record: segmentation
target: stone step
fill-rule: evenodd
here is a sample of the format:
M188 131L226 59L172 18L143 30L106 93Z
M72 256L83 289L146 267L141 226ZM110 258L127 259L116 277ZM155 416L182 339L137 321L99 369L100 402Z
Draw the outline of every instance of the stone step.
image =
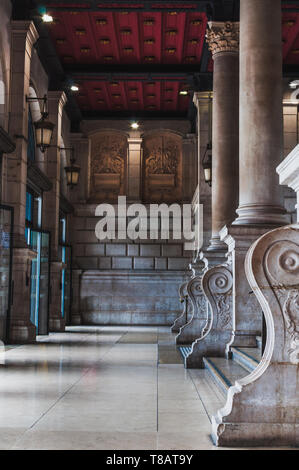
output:
M251 372L256 368L259 363L261 359L261 350L258 348L244 348L232 347L231 350L232 356L232 360L243 367L245 369L249 372Z
M188 346L184 345L186 346L181 346L180 345L179 350L184 360L188 356L192 349L192 346Z
M218 387L220 392L225 396L226 396L228 388L234 384L235 380L239 379L248 375L248 371L244 369L245 368L231 360L223 358L203 358L203 360L205 367L210 374L214 382Z

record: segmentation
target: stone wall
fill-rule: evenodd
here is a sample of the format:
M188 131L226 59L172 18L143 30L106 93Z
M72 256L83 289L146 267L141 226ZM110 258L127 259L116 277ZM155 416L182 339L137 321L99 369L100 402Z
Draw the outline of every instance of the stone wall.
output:
M95 205L75 205L75 214L72 220L72 240L74 260L77 268L82 270L81 278L80 301L81 313L85 323L136 324L171 324L180 312L180 305L178 299L178 288L185 278L192 252L184 250L184 240L162 240L161 238L153 240L148 239L140 240L98 240L95 234L95 227L100 217L95 217Z
M100 220L95 215L96 206L101 203L111 203L116 210L117 196L127 196L127 204L136 203L143 203L148 210L150 203L178 203L181 207L183 203L190 202L197 183L196 135L189 134L189 122L143 122L140 133L131 132L129 123L115 121L110 123L97 121L89 123L83 122L81 135L73 139L79 158L81 169L80 185L72 193L72 199L75 209L71 222L72 229L71 240L73 247L73 266L80 271L80 293L79 297L81 317L84 323L103 324L171 324L180 312L181 306L179 302L178 289L185 278L193 251L184 251L184 239L174 240L171 234L172 230L170 225L170 239L161 238L161 230L158 239L150 239L149 232L143 233L143 239L131 240L131 238L110 240L98 240L95 234L96 223ZM128 217L128 222L135 217Z

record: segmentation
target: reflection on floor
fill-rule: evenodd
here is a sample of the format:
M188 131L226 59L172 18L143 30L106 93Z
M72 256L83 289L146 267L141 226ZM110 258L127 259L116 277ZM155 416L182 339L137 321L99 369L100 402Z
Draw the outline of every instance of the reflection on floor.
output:
M66 333L56 333L46 337L39 337L37 344L6 348L0 355L0 449L104 449L108 450L145 449L215 449L210 439L210 417L223 403L223 397L218 391L205 370L184 371L180 354L175 350L174 339L167 327L68 327Z

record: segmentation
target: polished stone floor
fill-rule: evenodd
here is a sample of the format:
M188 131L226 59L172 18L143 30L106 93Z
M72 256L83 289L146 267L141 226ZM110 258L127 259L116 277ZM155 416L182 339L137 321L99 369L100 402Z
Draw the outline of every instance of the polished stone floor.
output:
M213 448L209 435L210 429L209 415L199 396L195 380L183 367L179 353L175 350L174 341L169 332L169 328L157 327L69 327L66 333L57 333L38 338L38 344L4 348L0 355L0 449L191 449ZM207 389L206 394L211 393L211 403L218 400L216 393Z
M223 398L203 370L189 371L184 370L180 355L175 349L173 336L169 332L169 328L159 327L91 327L68 327L66 333L55 333L45 337L39 337L37 344L9 347L0 353L0 449L104 449L108 450L145 449L165 449L169 450L188 449L215 449L209 436L211 414L223 404Z

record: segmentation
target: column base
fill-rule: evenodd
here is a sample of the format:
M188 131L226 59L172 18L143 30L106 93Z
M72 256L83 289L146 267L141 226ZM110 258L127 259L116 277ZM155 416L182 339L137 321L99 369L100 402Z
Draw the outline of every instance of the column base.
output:
M79 313L72 313L71 316L71 325L81 325L82 323L81 314Z
M65 319L61 318L50 318L49 321L49 331L52 332L64 332L65 330Z
M223 254L227 252L227 248L226 244L222 241L221 242L220 237L212 237L211 241L210 239L210 244L208 248L207 247L207 252L223 252Z
M260 225L264 226L268 225L273 226L279 226L284 225L288 223L286 215L286 211L283 207L279 206L268 205L262 204L252 204L248 205L241 205L237 210L238 218L231 225Z
M36 329L35 325L31 324L23 324L19 323L21 324L15 324L11 325L9 339L9 343L14 344L22 344L35 343L36 341Z

